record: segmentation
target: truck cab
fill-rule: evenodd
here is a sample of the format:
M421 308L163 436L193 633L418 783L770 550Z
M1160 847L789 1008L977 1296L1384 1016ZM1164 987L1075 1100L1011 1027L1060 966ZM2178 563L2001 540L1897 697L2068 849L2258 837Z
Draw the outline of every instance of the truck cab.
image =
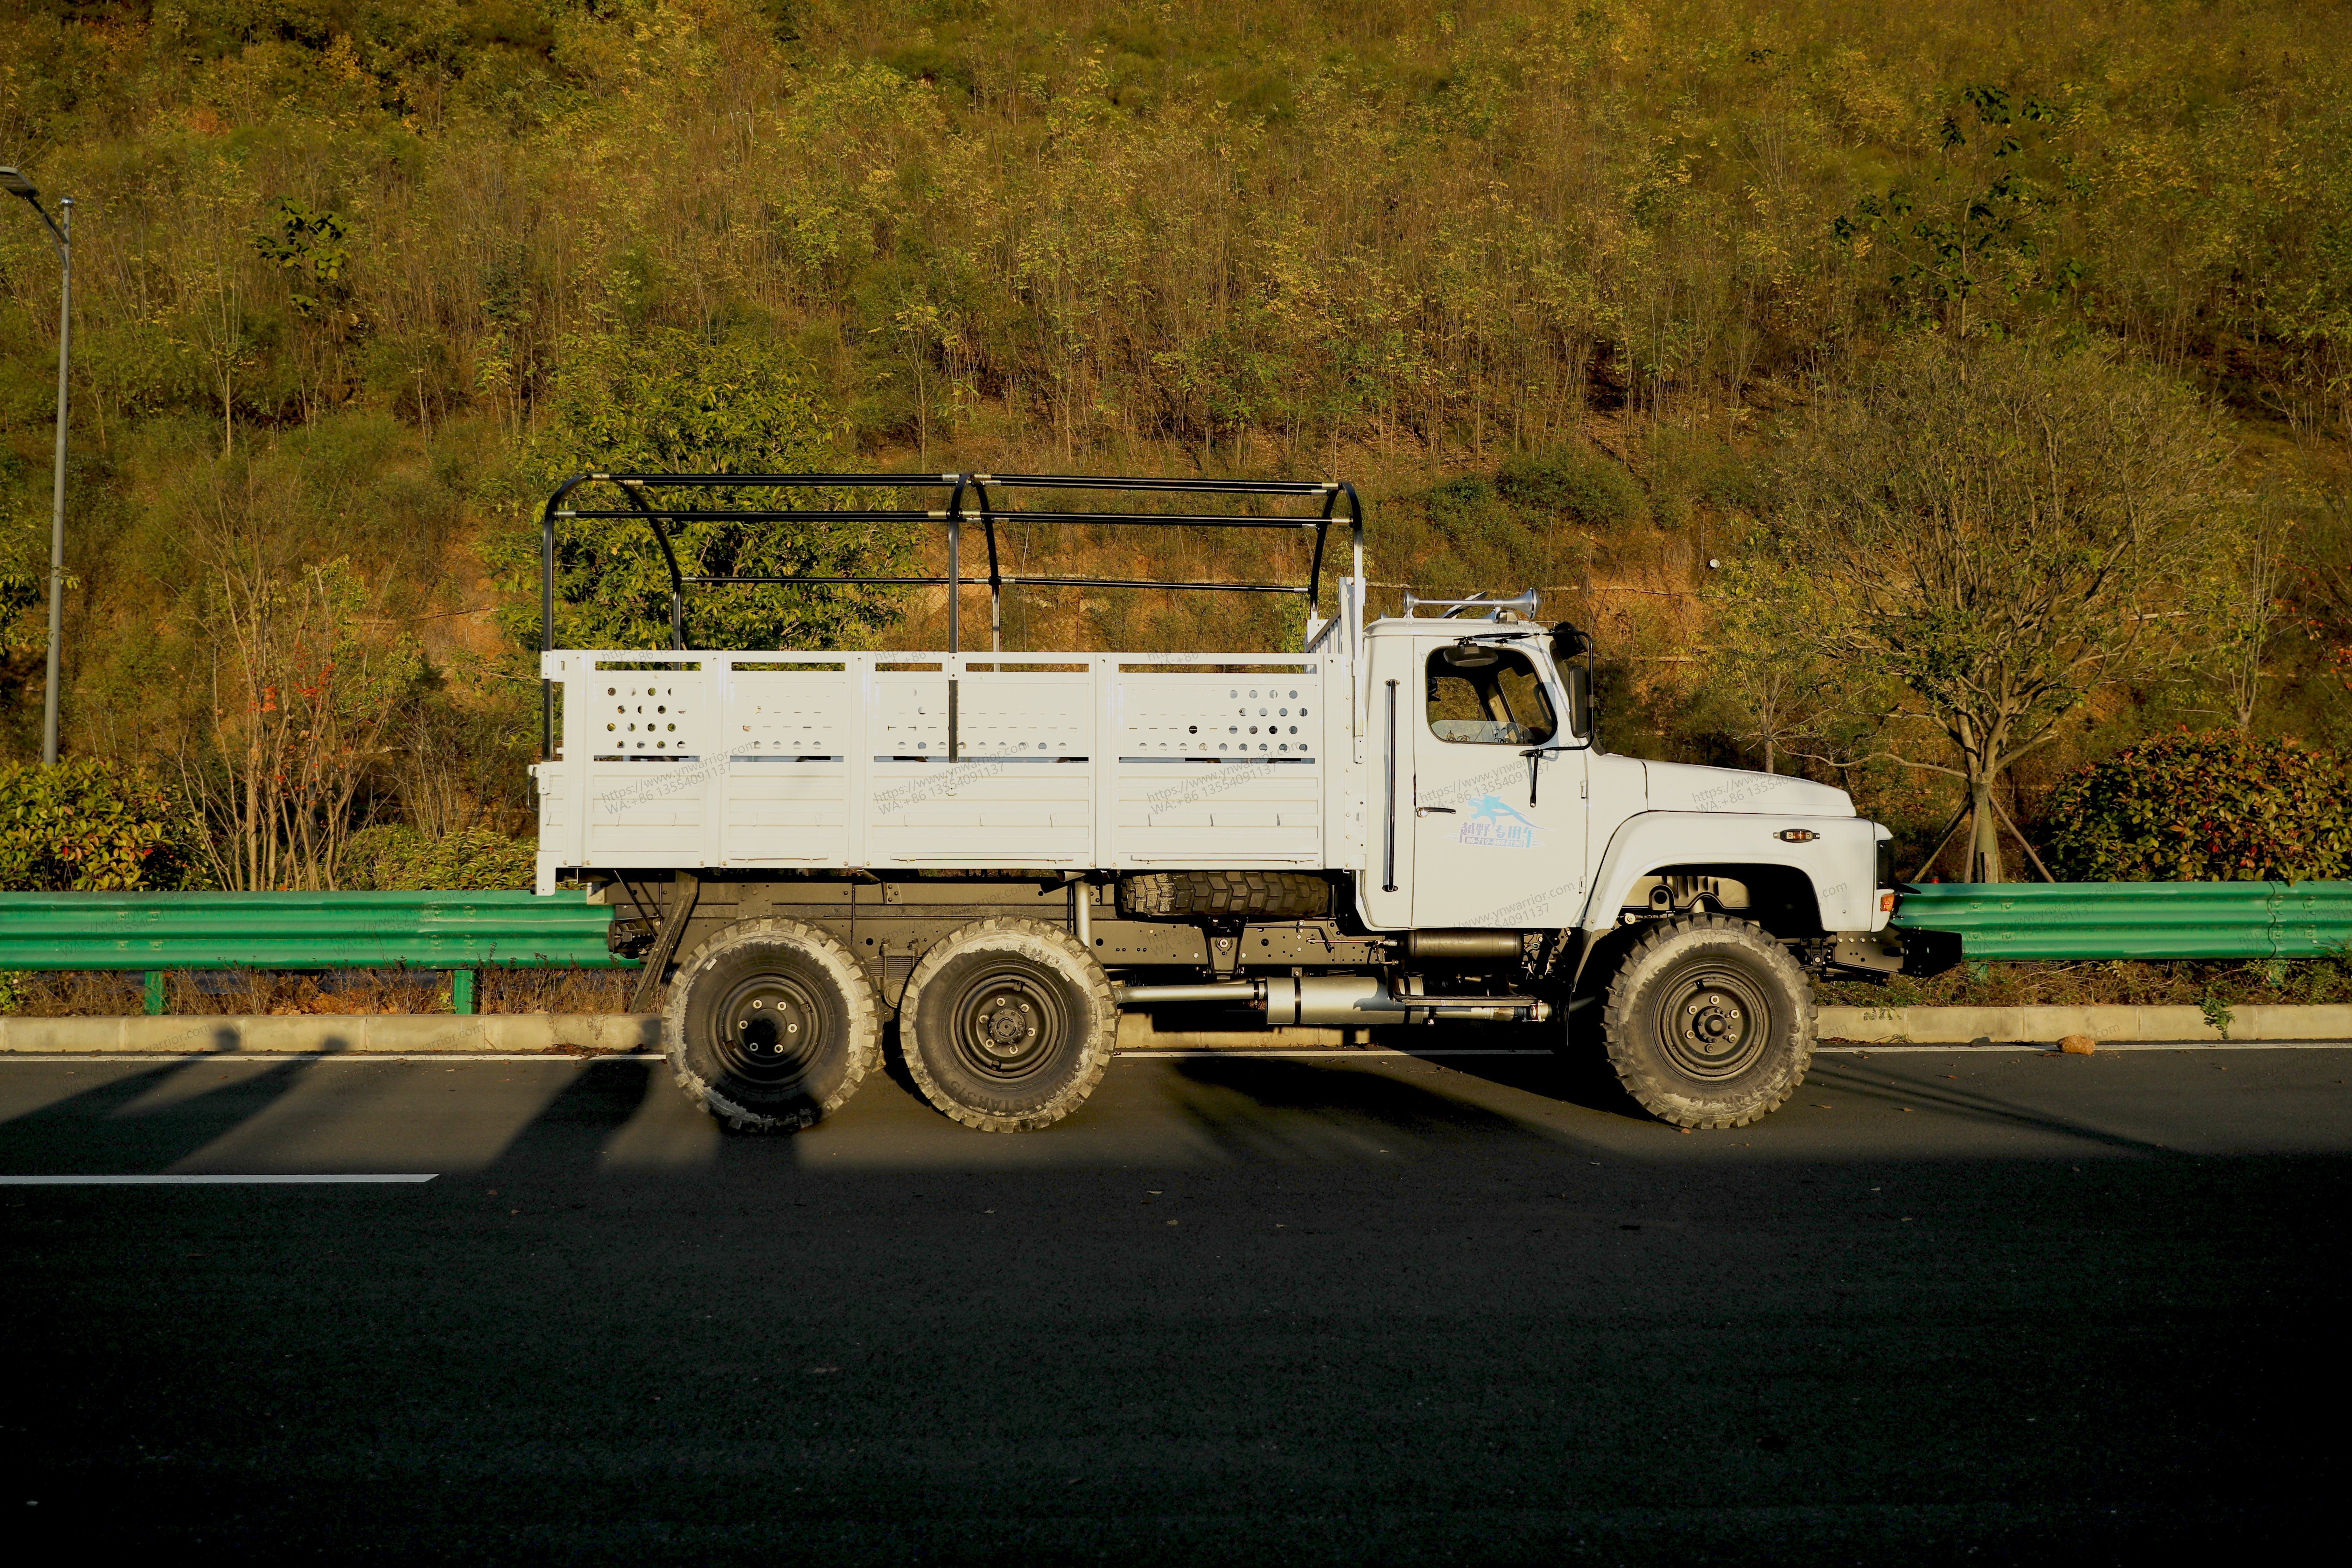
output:
M1477 621L1413 616L1376 619L1366 628L1362 687L1381 817L1367 874L1356 883L1360 915L1373 928L1576 929L1597 937L1625 921L1703 910L1743 913L1791 940L1883 931L1893 904L1879 885L1878 847L1887 830L1859 818L1844 791L1799 778L1612 755L1597 736L1585 638L1571 627L1541 626L1502 605Z

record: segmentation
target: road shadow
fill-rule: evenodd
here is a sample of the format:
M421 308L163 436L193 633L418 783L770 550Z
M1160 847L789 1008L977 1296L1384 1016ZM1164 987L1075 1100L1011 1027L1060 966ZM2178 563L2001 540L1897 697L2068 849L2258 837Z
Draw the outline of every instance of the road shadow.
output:
M2061 1135L2152 1157L2176 1159L2188 1157L2154 1141L2093 1124L2081 1116L2061 1115L2014 1098L1960 1084L1910 1078L1890 1083L1886 1068L1864 1065L1868 1058L1816 1057L1799 1097L1811 1093L1865 1100L1887 1107L1931 1112L1983 1125ZM1906 1058L1912 1063L1932 1058Z
M641 1117L655 1096L676 1093L666 1061L634 1058L592 1058L583 1062L567 1081L482 1169L492 1172L515 1164L550 1171L598 1171L622 1131Z
M1537 1025L1502 1024L1383 1027L1370 1032L1374 1045L1437 1062L1448 1068L1492 1083L1607 1116L1646 1123L1654 1120L1624 1090L1609 1063L1594 1008L1570 1019Z
M1597 1031L1577 1030L1564 1041L1557 1026L1495 1026L1447 1032L1440 1043L1430 1040L1432 1031L1399 1029L1379 1032L1377 1044L1438 1062L1451 1070L1603 1115L1645 1122L1653 1120L1625 1091L1611 1066ZM1438 1051L1473 1054L1437 1056Z
M292 1058L273 1061L257 1072L234 1073L216 1084L190 1089L191 1077L210 1068L253 1061L222 1055L155 1064L78 1089L0 1121L0 1169L12 1173L165 1172L267 1112L299 1086L301 1072L316 1058ZM83 1070L100 1071L123 1066L95 1057Z
M1429 1085L1410 1081L1368 1059L1334 1053L1332 1059L1234 1055L1181 1058L1174 1064L1167 1098L1196 1133L1224 1153L1257 1157L1373 1155L1472 1145L1524 1144L1555 1149L1576 1141L1569 1135ZM1449 1069L1468 1058L1446 1060Z

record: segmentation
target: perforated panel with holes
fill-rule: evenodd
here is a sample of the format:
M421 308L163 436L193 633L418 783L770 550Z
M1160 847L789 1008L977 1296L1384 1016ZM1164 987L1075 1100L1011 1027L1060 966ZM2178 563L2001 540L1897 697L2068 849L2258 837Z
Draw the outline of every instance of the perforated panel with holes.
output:
M698 671L661 671L597 670L590 690L591 743L597 757L660 758L699 754L706 715L702 713L703 677Z
M1094 680L1089 673L982 673L963 675L959 685L958 755L965 759L1084 759L1092 755Z
M978 672L962 673L957 683L956 761L949 761L946 673L877 672L874 756L865 800L868 859L875 865L1040 866L1085 864L1093 853L1093 720L1094 683L1091 672Z
M709 754L711 724L709 673L706 668L646 669L625 668L591 668L568 682L567 701L582 700L591 754L584 769L584 794L578 805L585 864L691 866L708 861L709 785L716 760Z
M1323 675L1303 671L1244 677L1120 672L1112 837L1119 864L1217 866L1318 864L1323 855L1323 752L1327 721Z
M730 757L839 760L847 753L847 716L854 678L839 670L777 671L737 670L729 672L723 721L724 749Z
M948 679L944 673L878 671L872 677L876 709L871 728L873 754L877 757L897 756L943 758L947 755L947 708Z
M1121 757L1313 757L1319 747L1322 725L1320 678L1307 675L1209 679L1187 675L1122 673L1119 679L1121 729L1117 753Z

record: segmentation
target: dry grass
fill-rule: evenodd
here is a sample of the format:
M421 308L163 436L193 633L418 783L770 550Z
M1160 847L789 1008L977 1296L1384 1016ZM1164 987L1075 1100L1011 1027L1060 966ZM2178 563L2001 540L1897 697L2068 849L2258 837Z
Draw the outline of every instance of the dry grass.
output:
M168 1011L178 1016L260 1016L447 1014L452 1011L450 976L432 971L353 970L319 973L260 971L172 972L165 976ZM634 970L524 969L478 971L477 1011L499 1014L615 1014L625 1009ZM143 1012L143 977L139 972L32 972L8 977L6 1011L21 1016L110 1016Z
M2313 961L2115 962L1968 963L1931 978L1897 977L1884 987L1857 982L1817 985L1817 997L1825 1004L1858 1005L2198 1005L2212 1000L2230 1005L2319 1005L2352 1003L2352 955Z

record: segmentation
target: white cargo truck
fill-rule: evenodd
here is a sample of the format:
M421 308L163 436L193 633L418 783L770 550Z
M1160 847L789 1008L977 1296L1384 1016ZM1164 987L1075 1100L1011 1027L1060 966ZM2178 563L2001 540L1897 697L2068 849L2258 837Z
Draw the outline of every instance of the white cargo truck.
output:
M681 1087L736 1129L799 1128L838 1107L877 1064L891 1023L910 1079L944 1115L983 1131L1042 1129L1073 1111L1101 1079L1125 1008L1179 1026L1334 1026L1412 1044L1415 1026L1519 1024L1603 1048L1629 1093L1655 1116L1685 1127L1742 1126L1780 1105L1806 1072L1815 1031L1808 973L1876 978L1899 968L1885 828L1857 816L1844 792L1803 779L1613 756L1600 744L1585 634L1538 620L1538 596L1403 601L1403 614L1366 620L1362 509L1344 482L1203 482L1042 476L674 475L583 474L551 498L542 519L545 749L538 775L541 892L581 881L616 909L615 942L644 958L643 1004L667 980L663 1041ZM1003 651L1002 597L1010 586L1300 595L1308 609L1296 651ZM688 591L747 584L943 586L950 646L934 653L692 647ZM1013 576L1003 548L1013 525L1284 530L1308 563L1302 584ZM558 528L650 526L671 574L669 649L583 649L554 647ZM813 522L945 531L944 574L815 578L689 575L673 548L683 527L790 528ZM991 649L962 648L961 601L987 591ZM1323 611L1326 543L1344 529L1350 564ZM1076 491L1089 509L1009 502ZM986 545L986 572L963 569L973 533Z

